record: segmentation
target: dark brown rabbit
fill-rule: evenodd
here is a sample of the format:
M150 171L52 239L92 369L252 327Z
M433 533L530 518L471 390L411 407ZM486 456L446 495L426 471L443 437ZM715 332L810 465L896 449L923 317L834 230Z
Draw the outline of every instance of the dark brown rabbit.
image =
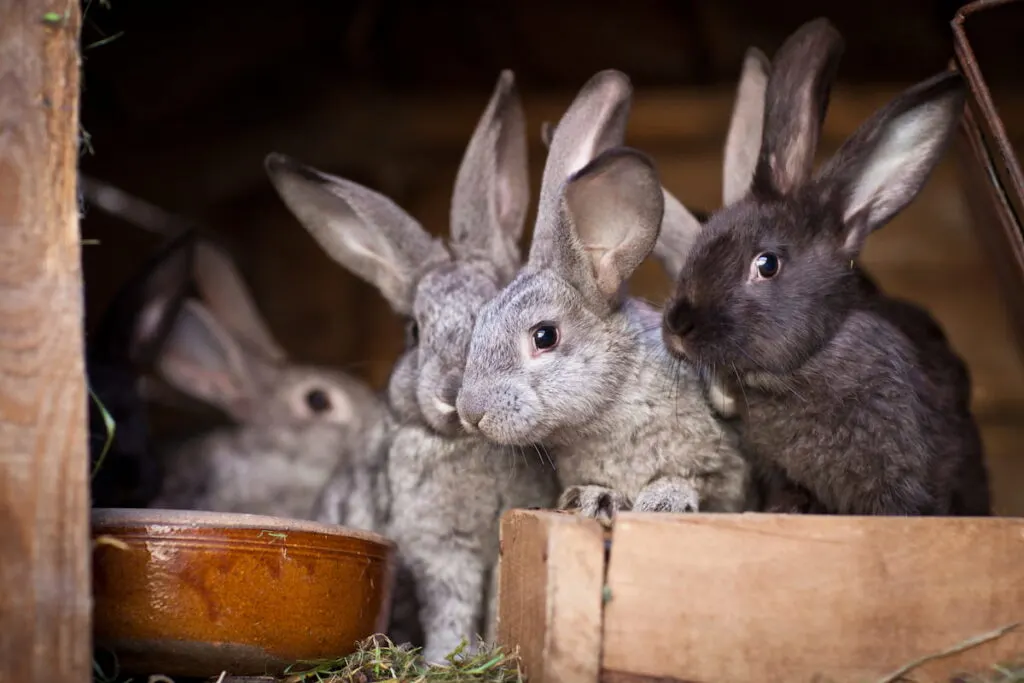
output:
M96 507L145 507L159 490L161 475L158 459L150 451L145 401L140 392L141 376L151 369L189 290L196 239L193 231L184 231L166 242L118 292L87 340L86 369L93 396L89 403L89 452L96 474L92 481L92 504ZM113 422L113 434L107 428L106 417Z
M843 47L842 39L826 19L817 19L799 28L775 55L766 93L763 138L750 189L744 197L715 213L703 227L691 219L696 235L663 318L667 348L697 364L713 380L723 384L739 405L744 446L752 453L769 510L853 514L932 515L989 515L988 481L978 430L970 411L970 379L964 363L950 347L939 324L918 306L886 297L856 263L865 240L914 199L941 158L962 113L966 90L958 73L940 73L908 89L866 121L816 175L812 164L831 86Z

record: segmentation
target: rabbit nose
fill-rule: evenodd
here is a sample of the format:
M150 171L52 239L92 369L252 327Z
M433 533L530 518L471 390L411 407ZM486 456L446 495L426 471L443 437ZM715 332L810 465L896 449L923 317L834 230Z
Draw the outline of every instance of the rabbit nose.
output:
M668 332L681 338L685 337L693 331L695 325L694 320L693 309L689 302L684 299L679 299L672 304L666 311L664 319L664 327Z

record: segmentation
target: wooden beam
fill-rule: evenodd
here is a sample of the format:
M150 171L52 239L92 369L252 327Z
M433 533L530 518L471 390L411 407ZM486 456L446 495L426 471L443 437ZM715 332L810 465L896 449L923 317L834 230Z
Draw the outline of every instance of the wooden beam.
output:
M532 683L597 683L599 675L601 636L601 590L604 580L604 532L595 520L554 512L512 510L502 518L498 629L498 642L519 651L526 674Z
M3 0L0 4L0 587L0 681L38 682L90 680L90 612L86 408L82 345L82 289L76 193L79 85L79 3L75 0Z

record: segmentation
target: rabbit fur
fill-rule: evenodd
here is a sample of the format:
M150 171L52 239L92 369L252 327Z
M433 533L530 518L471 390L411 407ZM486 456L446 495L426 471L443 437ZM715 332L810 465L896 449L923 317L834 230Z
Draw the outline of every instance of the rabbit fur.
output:
M161 475L158 459L152 457L145 401L140 391L142 376L151 366L165 341L170 326L183 305L190 285L195 236L193 232L184 232L165 242L155 255L117 293L87 342L86 369L93 397L89 402L89 443L90 459L97 471L91 483L92 505L96 507L144 507L157 494ZM114 422L113 437L109 436L104 411Z
M622 147L632 87L623 73L611 69L592 76L552 132L542 183L536 225L527 265L502 292L479 311L456 409L465 427L499 443L523 446L539 442L553 449L563 490L558 506L590 516L612 516L617 510L662 511L739 511L748 504L747 465L735 445L734 433L714 416L695 372L666 353L660 338L660 313L653 307L624 295L624 283L655 246L663 215L663 197L656 169L644 154ZM547 350L533 344L536 334L552 334L557 342Z
M397 420L387 461L391 506L388 532L398 545L402 560L415 577L426 640L424 657L436 662L484 628L484 637L492 638L495 619L499 518L510 507L551 507L558 493L551 464L462 431L454 406L477 312L513 277L520 265L519 244L529 200L525 120L511 71L503 72L466 149L456 179L451 208L449 243L433 238L411 217L385 196L349 181L323 173L277 153L267 156L267 173L286 206L336 262L377 287L394 311L407 319L407 347L389 376L388 399Z
M944 152L963 111L966 89L956 72L940 73L909 88L866 121L815 175L813 161L831 86L843 48L842 38L827 19L815 19L793 33L775 55L767 84L762 141L746 195L712 215L704 226L691 219L692 241L662 321L666 346L716 379L737 402L744 448L752 455L768 511L895 515L990 514L988 482L978 430L970 411L970 379L965 365L949 345L939 325L921 307L886 297L856 263L866 237L889 221L916 197Z
M379 530L382 511L376 509L383 485L383 468L379 451L386 436L386 406L382 398L362 382L342 372L322 367L303 366L289 361L256 312L243 281L222 249L204 240L197 247L196 277L205 298L185 301L156 365L159 375L175 389L225 412L235 424L190 439L163 454L166 469L162 490L150 507L236 512L328 521L370 530ZM351 474L352 493L346 510L333 509L329 515L317 508L325 485L338 468Z

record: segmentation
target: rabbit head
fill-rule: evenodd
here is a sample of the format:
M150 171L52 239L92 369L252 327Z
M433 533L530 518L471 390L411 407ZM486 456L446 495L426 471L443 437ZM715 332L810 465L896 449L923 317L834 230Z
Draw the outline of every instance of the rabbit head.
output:
M801 365L832 336L849 310L870 293L856 261L867 236L897 214L917 195L942 155L961 114L966 93L959 74L942 73L913 86L877 112L853 134L813 178L813 160L831 84L842 49L842 39L826 20L818 19L803 26L786 41L775 58L767 88L763 138L750 189L744 197L714 214L703 228L694 223L694 239L665 312L663 332L669 349L708 368L723 366L738 373L786 373Z
M195 243L195 233L184 232L167 242L117 294L97 326L87 345L87 373L95 399L89 402L90 453L95 462L106 449L107 455L93 482L94 504L101 506L141 506L156 492L159 476L157 464L148 449L148 429L144 402L140 394L140 378L149 369L163 345L190 287ZM108 417L113 421L113 436L110 440L106 422Z
M159 374L174 388L202 402L219 408L236 423L260 425L265 428L326 426L358 431L366 420L369 409L377 400L368 386L340 371L291 363L259 314L243 281L231 260L219 247L203 240L197 247L195 278L205 304L193 299L186 301L175 320L157 363Z
M477 311L513 277L520 265L519 246L529 201L525 119L511 71L504 71L474 132L458 170L452 199L448 245L430 235L412 218L387 197L347 180L322 173L278 153L267 156L266 171L285 204L334 260L378 288L395 312L407 318L406 348L389 379L388 396L399 419L424 423L443 436L462 433L454 408Z
M591 77L553 131L545 166L536 225L527 265L511 284L481 310L473 336L464 382L456 407L466 427L502 444L522 444L543 440L560 428L585 423L614 399L616 386L625 380L620 347L631 343L614 314L624 304L624 283L652 250L662 220L663 202L660 182L652 163L642 153L614 145L623 138L630 97L630 81L618 71L604 71Z

